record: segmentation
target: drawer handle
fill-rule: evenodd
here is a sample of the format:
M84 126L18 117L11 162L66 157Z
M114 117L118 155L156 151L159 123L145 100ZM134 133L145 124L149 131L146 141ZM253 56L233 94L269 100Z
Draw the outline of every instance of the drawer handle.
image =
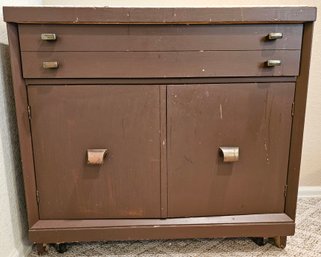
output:
M267 67L271 67L280 66L281 64L281 60L268 60L266 63Z
M269 33L268 35L268 39L271 40L281 39L283 36L283 34L278 32L276 33Z
M221 156L222 158L223 156L223 162L235 162L239 160L239 147L219 147L219 152Z
M56 34L52 33L42 33L41 36L41 40L46 41L55 41L57 39Z
M57 61L54 61L50 62L43 62L43 68L46 69L57 69L59 67L59 63Z
M106 149L87 149L87 164L94 165L102 165L104 162L104 160L107 155L108 150Z

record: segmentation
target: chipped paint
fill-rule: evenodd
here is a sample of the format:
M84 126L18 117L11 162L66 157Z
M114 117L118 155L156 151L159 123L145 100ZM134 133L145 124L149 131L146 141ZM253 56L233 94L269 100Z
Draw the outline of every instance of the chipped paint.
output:
M265 140L264 147L266 155L266 160L267 164L270 164L269 157L268 147L266 142Z
M78 23L79 22L79 18L77 16L76 19L72 22L74 23Z

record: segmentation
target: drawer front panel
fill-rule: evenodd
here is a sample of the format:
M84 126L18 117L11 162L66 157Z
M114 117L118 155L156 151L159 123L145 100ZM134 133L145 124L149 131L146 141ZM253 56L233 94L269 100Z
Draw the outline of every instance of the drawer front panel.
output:
M270 25L265 25L19 25L20 46L22 51L164 51L215 50L250 50L273 49L300 49L302 38L302 24L286 24ZM40 38L42 33L50 33L56 35L56 40L45 41ZM282 38L269 40L268 33L282 33Z
M46 87L40 86L28 86L28 92L32 115L31 124L33 139L34 156L37 185L39 192L39 210L41 219L78 219L113 218L160 218L160 147L159 86L76 86L64 87L47 85ZM93 163L99 162L101 156L99 151L91 151L87 156L86 149L108 149L103 165L86 164L88 160Z
M300 50L266 50L264 51L216 51L194 52L23 52L22 56L23 74L25 78L139 78L150 77L154 78L175 77L218 77L231 76L235 77L240 76L296 76L299 72ZM272 67L266 67L266 61L276 59L282 62L280 66ZM44 62L56 62L60 65L56 68L46 69L43 66Z
M292 118L291 109L295 87L293 83L251 83L253 84L200 85L168 86L168 192L168 217L201 216L271 213L279 213L284 211L284 188L286 184L289 148ZM239 147L239 155L233 153L229 155L225 151L225 163L219 147Z

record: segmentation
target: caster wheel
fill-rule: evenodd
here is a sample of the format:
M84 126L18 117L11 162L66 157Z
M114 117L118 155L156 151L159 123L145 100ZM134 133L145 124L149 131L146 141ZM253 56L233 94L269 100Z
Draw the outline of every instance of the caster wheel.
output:
M253 242L257 244L259 246L263 246L267 244L268 242L268 238L260 237L256 238L252 238Z
M68 249L67 244L63 243L57 243L56 245L55 243L55 248L58 253L65 253Z
M36 246L37 253L39 256L47 254L48 250L48 246L45 244L37 243Z

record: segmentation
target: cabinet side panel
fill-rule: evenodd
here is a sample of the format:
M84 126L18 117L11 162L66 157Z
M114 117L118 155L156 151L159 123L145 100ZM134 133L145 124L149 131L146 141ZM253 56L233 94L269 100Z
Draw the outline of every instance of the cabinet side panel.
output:
M309 73L310 65L311 49L313 30L313 23L306 23L304 26L300 69L300 74L298 77L296 85L295 96L294 115L292 127L291 144L289 160L288 177L288 190L286 202L285 207L285 212L293 219L295 219L296 211L296 206L298 190L301 159L302 145L303 136L306 105L308 82Z
M32 140L27 110L28 104L26 86L22 78L21 63L19 48L19 40L17 28L17 25L8 22L7 26L9 43L11 64L13 86L14 90L15 104L16 110L20 149L22 165L25 194L28 216L28 220L29 228L37 221L39 220L38 208L36 198L36 188L33 157Z

